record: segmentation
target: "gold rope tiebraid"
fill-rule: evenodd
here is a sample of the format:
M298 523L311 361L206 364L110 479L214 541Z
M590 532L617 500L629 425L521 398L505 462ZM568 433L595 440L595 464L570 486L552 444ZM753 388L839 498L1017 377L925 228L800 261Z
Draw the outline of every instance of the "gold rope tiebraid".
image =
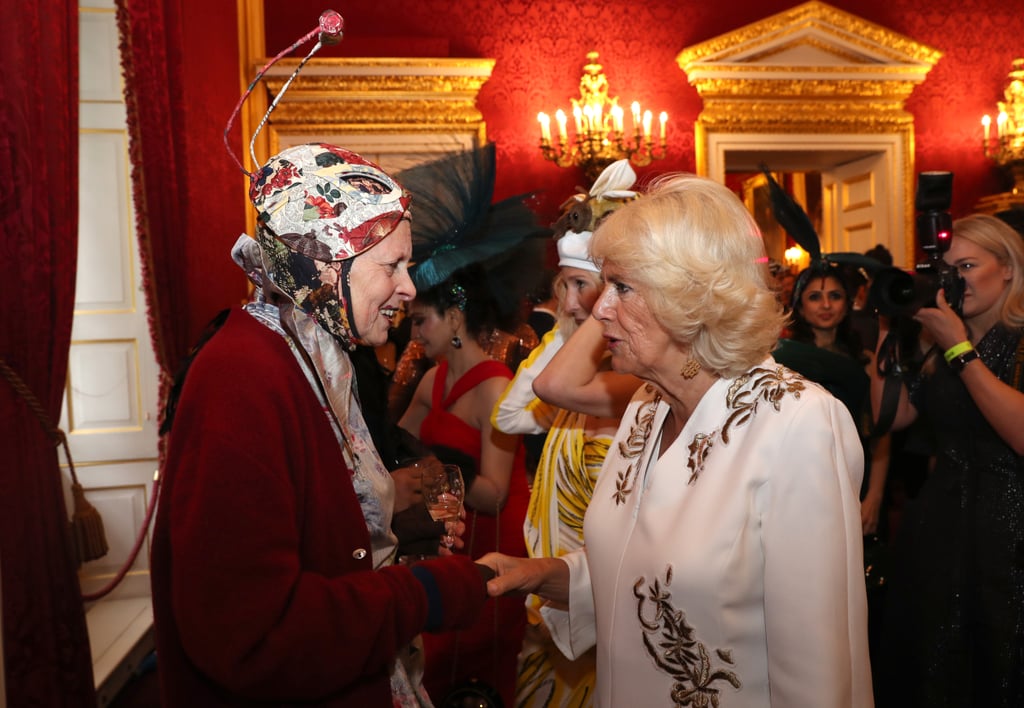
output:
M104 556L109 550L101 516L95 508L85 497L84 490L78 480L64 431L52 424L38 399L21 378L4 360L0 357L0 371L18 395L23 399L42 426L54 444L63 446L72 480L72 492L74 509L70 525L72 548L78 565Z

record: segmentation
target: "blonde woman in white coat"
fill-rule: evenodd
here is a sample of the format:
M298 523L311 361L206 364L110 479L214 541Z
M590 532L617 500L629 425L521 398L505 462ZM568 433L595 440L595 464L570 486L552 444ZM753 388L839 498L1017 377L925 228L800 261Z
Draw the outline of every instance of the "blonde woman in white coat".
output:
M612 214L595 233L590 249L607 283L593 313L534 383L539 395L560 405L598 415L618 413L595 365L608 350L615 372L632 374L646 381L629 403L600 475L584 523L585 548L560 558L519 559L493 554L481 559L499 574L488 586L492 595L533 591L549 601L542 612L556 642L570 657L597 646L596 705L718 705L731 708L860 708L872 705L859 501L863 454L856 427L845 407L820 387L775 363L770 354L785 317L768 283L764 249L757 227L737 197L720 184L688 174L661 179L647 195Z

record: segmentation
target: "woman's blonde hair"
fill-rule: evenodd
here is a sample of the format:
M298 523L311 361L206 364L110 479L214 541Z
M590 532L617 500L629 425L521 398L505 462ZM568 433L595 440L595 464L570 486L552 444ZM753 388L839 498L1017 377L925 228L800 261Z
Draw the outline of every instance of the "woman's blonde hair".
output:
M983 214L975 214L956 220L953 224L953 239L964 239L991 253L1001 265L1010 266L1012 276L1008 282L1008 290L1000 311L1000 320L1006 326L1012 328L1024 328L1024 238L1015 230L997 217Z
M677 174L659 178L641 198L617 210L602 223L591 242L591 254L600 263L610 261L627 272L626 283L640 292L655 318L673 340L690 348L693 356L705 370L726 377L736 376L764 360L775 346L786 317L770 285L763 239L753 218L735 194L721 184L695 175Z

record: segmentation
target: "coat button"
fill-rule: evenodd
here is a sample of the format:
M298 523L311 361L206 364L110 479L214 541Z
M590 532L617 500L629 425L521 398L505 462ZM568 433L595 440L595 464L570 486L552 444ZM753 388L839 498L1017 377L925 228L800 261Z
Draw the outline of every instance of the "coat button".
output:
M367 556L367 552L364 548L360 548L353 551L352 555L354 559L359 560L363 559Z

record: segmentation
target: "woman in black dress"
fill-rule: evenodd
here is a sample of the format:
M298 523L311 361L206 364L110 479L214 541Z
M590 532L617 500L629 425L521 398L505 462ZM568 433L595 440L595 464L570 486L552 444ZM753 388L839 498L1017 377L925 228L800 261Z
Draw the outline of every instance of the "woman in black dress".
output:
M1024 423L1024 383L1020 374L1024 357L1024 242L1016 232L995 217L975 215L954 222L952 245L943 257L964 279L965 295L959 317L940 291L935 307L921 308L914 317L934 344L918 376L902 385L893 425L896 430L921 417L932 437L934 465L916 500L908 504L897 540L897 556L887 603L882 665L875 669L880 705L907 707L979 706L1007 708L1024 705ZM872 383L872 399L877 416L885 382L876 375Z

